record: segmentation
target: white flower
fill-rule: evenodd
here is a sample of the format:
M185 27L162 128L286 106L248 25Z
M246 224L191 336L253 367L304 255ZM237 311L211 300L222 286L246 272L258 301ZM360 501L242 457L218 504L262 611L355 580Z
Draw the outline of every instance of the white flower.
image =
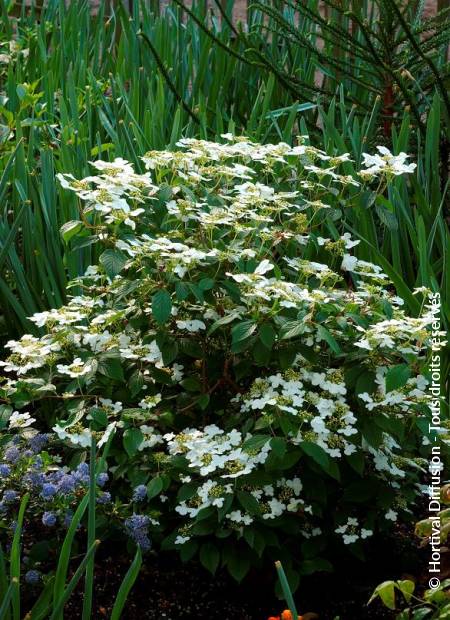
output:
M57 369L60 374L66 374L72 378L76 378L87 375L93 371L94 367L92 363L82 361L81 358L75 358L70 365L66 365L58 364Z
M226 515L227 518L234 522L245 525L250 525L253 521L254 519L249 515L245 513L244 514L239 510L235 510Z
M24 428L32 425L37 419L31 417L29 413L27 412L20 413L15 410L11 415L8 422L9 429L20 428Z
M99 397L99 401L103 408L107 410L107 412L111 415L115 415L121 412L123 408L122 403L118 401L114 403L111 399L106 399Z
M85 448L91 447L92 438L92 434L89 428L84 428L83 430L71 433L70 431L71 425L62 426L57 424L53 428L53 430L61 440L68 440L73 444ZM108 425L103 434L96 444L98 448L105 444L117 426L117 422L113 422Z
M259 275L263 275L268 272L274 269L273 263L272 265L269 260L265 259L259 263L255 270L255 273Z
M195 332L206 329L206 326L204 322L200 320L180 320L175 322L179 329L184 329L190 332Z
M406 163L408 155L402 151L399 155L395 156L384 146L376 146L380 154L371 155L363 152L363 164L366 168L366 170L361 170L359 174L363 177L375 176L381 173L384 173L396 176L404 174L412 173L417 167L415 163Z
M152 396L148 396L139 402L139 407L140 407L146 410L150 410L154 408L162 399L161 394L159 393L157 394Z

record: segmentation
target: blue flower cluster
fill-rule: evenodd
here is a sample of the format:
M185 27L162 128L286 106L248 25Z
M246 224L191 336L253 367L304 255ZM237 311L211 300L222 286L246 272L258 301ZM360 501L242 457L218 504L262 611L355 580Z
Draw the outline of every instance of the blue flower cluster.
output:
M150 518L145 515L139 515L134 513L134 514L125 520L125 527L128 534L143 551L150 550L151 544L148 534L148 530L150 523Z
M89 468L87 463L81 463L73 470L57 465L49 454L41 452L46 446L51 436L47 434L38 433L28 439L16 435L0 452L0 517L4 517L16 510L21 497L25 492L29 492L35 500L35 504L43 511L41 521L45 527L54 527L57 523L59 517L66 528L70 525L73 513L70 509L71 505L77 503L81 492L86 491L90 483ZM98 504L107 504L112 500L109 492L102 491L97 498ZM97 484L102 490L109 478L107 473L100 473L97 479Z
M135 502L142 502L147 496L147 487L144 485L140 485L135 488L133 493L132 500Z
M0 448L0 520L10 531L14 530L17 512L21 498L27 492L31 495L26 516L37 519L46 528L57 530L57 525L68 528L73 518L74 511L81 498L89 489L90 477L89 465L83 461L73 469L60 465L60 459L53 457L47 447L52 435L38 433L30 438L17 435L4 446ZM119 512L115 513L124 524L125 533L144 551L150 550L151 545L149 530L150 526L153 522L150 516L134 513L127 518L119 506ZM96 477L96 501L101 507L112 503L111 493L105 489L109 479L108 473L104 472ZM31 586L36 586L43 581L41 573L30 566L24 576L25 582ZM147 498L147 485L140 484L132 490L132 502L142 504ZM107 512L113 514L115 509L111 509Z
M32 569L28 571L27 571L25 575L25 582L30 585L35 585L39 582L41 578L41 574L36 570Z

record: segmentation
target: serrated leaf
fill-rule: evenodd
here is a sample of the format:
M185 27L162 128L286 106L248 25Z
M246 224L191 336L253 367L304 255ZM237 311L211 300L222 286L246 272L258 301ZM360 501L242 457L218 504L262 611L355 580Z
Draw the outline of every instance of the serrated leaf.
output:
M284 323L280 331L280 338L283 340L291 339L296 337L300 335L305 332L306 325L304 321L293 320L289 320Z
M233 327L231 331L233 344L240 342L248 338L255 332L257 325L253 321L247 320L249 321L243 321L237 324Z
M255 497L250 493L243 491L238 491L237 494L238 501L245 510L247 512L251 515L260 514L260 507L259 503Z
M323 448L311 442L304 441L300 443L301 449L326 471L328 471L330 458Z
M236 312L234 312L226 315L215 321L211 326L208 331L208 335L210 335L215 332L218 328L228 324L235 320L237 318L239 318L240 314Z
M397 581L397 585L399 590L401 591L404 596L407 603L411 600L413 594L415 589L415 584L412 580L406 579L408 580L401 580Z
M308 575L313 574L319 572L332 572L333 568L332 564L327 560L323 558L304 559L301 565L301 573L304 575Z
M153 295L152 302L152 314L158 324L163 325L168 319L171 315L172 303L170 294L164 289L160 289Z
M250 563L248 559L242 556L238 553L234 554L228 558L227 567L231 575L236 581L241 582L247 573L250 567Z
M112 279L121 272L127 261L127 257L124 253L117 249L107 249L100 256L99 260L105 271L108 277Z
M375 209L382 223L392 232L398 230L398 222L397 218L394 213L391 212L387 209L376 203Z
M119 381L124 381L124 375L122 366L120 358L115 356L110 356L106 355L98 358L98 372L114 380Z
M214 286L214 280L210 278L204 278L198 282L198 288L202 291L206 291L212 289Z
M179 554L182 562L186 562L193 558L196 553L198 549L198 544L195 540L191 540L180 546L179 550Z
M270 443L272 450L278 458L283 458L286 453L287 448L287 444L286 440L280 437L273 437L270 442Z
M246 451L259 450L272 438L268 435L255 435L250 438L246 440L242 446L242 449Z

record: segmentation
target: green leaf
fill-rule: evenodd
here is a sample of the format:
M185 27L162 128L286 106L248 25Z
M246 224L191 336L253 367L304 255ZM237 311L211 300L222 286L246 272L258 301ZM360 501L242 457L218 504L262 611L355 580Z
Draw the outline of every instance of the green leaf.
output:
M301 449L326 471L328 472L330 459L328 455L323 448L311 442L305 441L300 443Z
M151 499L156 496L162 491L164 484L163 480L160 476L156 476L148 483L147 488L147 496L150 500Z
M140 392L144 384L144 377L142 373L137 369L131 376L128 380L127 384L130 391L131 396L134 397Z
M362 424L361 432L364 437L372 447L377 448L380 446L383 440L383 435L382 430L371 421L368 421Z
M324 449L312 442L304 441L299 444L301 449L310 457L329 475L337 480L340 480L340 471L336 460L332 459Z
M4 404L0 406L0 430L2 430L6 428L8 424L8 421L12 413L13 409L11 406Z
M197 542L191 539L190 541L186 542L180 546L179 550L179 554L182 562L188 562L195 555L197 551L199 546Z
M332 564L328 560L321 558L316 558L312 559L308 559L303 561L301 565L301 573L304 575L308 575L313 574L319 572L332 572L333 568Z
M125 254L119 250L115 249L107 249L100 256L99 260L105 271L108 277L112 279L121 272L127 261L127 258Z
M376 587L368 603L372 602L375 598L379 597L381 599L385 606L392 610L395 610L395 585L394 581L385 581Z
M322 325L318 325L318 333L322 340L326 341L332 351L337 354L342 353L339 345L335 339L329 331Z
M276 337L276 333L273 327L270 323L263 323L259 328L259 338L263 344L267 349L271 350L275 341Z
M282 370L286 370L290 368L294 362L296 357L298 353L298 347L288 347L288 348L280 350L278 354L279 360L280 365Z
M404 386L410 377L411 373L410 367L406 364L402 364L391 368L387 371L386 376L386 391L389 392L395 390Z
M239 502L245 510L247 512L252 515L260 514L260 507L259 503L255 497L250 493L243 491L237 491L237 497Z
M248 558L242 557L241 553L237 553L232 555L228 558L227 565L228 570L233 578L240 582L241 582L249 570L250 564Z
M257 325L253 321L247 320L248 321L243 321L237 324L233 327L231 331L232 337L232 342L237 343L247 339L255 332Z
M368 372L364 372L360 374L356 381L355 388L355 392L357 395L362 393L366 393L370 394L374 392L376 388L375 378L375 374L369 371Z
M214 544L209 542L202 545L200 549L200 553L199 555L201 564L214 575L218 567L220 559L220 552Z
M198 286L200 290L204 291L212 289L214 286L214 280L210 278L203 278L203 279L199 281Z
M347 461L350 465L358 474L362 476L364 471L365 463L364 455L360 452L356 452L352 454L345 457Z
M283 340L291 339L303 334L306 328L306 324L305 321L289 320L284 323L280 331L280 338Z
M160 348L163 360L164 365L167 366L175 360L178 354L178 343L174 340L172 341L166 341Z
M162 325L168 320L171 315L172 303L170 294L164 289L160 289L153 295L152 302L152 313L154 317L158 324Z
M132 457L138 452L139 447L143 441L144 438L142 432L137 428L130 428L125 430L123 437L123 443L126 451L129 456Z
M273 437L270 442L271 447L274 454L279 458L283 458L286 453L287 448L287 444L286 440L280 437Z
M239 314L236 312L233 313L227 314L219 319L216 320L211 326L208 331L208 335L210 335L215 332L218 328L228 324L232 322L237 318L239 317Z
M242 449L246 451L260 450L271 438L269 435L253 435L252 437L246 440L242 446Z
M76 235L80 231L83 229L83 223L78 220L74 220L64 223L60 230L61 235L65 243L68 243L72 237Z
M407 603L409 603L411 599L415 589L415 583L411 580L400 580L395 583L404 596Z
M124 375L120 357L113 355L104 355L98 359L98 372L112 379L120 382L124 381Z
M135 557L122 582L119 589L111 614L111 620L120 620L123 609L130 591L139 574L142 563L142 554L139 546L136 552Z

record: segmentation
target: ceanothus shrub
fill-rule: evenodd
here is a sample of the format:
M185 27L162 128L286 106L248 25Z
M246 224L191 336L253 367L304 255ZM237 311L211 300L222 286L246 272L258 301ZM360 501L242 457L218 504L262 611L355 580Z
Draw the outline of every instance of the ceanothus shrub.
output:
M378 267L357 257L358 241L337 232L343 209L351 208L363 190L369 194L373 178L379 195L396 175L413 171L404 154L395 157L381 147L377 156L364 155L362 172L351 175L338 172L350 162L348 154L332 157L310 146L262 145L224 135L225 144L182 139L176 152L149 152L142 159L148 172L138 175L127 161L94 162L95 175L79 181L69 174L59 175L60 184L77 195L81 219L64 224L62 237L76 249L95 243L105 246L98 263L71 284L73 296L66 306L30 317L40 334L7 343L12 355L2 363L7 377L3 383L4 419L15 409L32 411L41 432L54 431L66 448L85 452L93 432L99 445L108 443L109 476L117 497L135 513L127 525L133 532L150 527L151 536L167 548L177 548L185 561L197 554L211 571L224 564L238 580L265 558L282 558L295 586L297 573L329 569L333 549L346 545L360 556L367 541L390 526L415 501L424 461L420 460L421 426L427 417L426 380L423 375L430 316L408 317L387 276Z

